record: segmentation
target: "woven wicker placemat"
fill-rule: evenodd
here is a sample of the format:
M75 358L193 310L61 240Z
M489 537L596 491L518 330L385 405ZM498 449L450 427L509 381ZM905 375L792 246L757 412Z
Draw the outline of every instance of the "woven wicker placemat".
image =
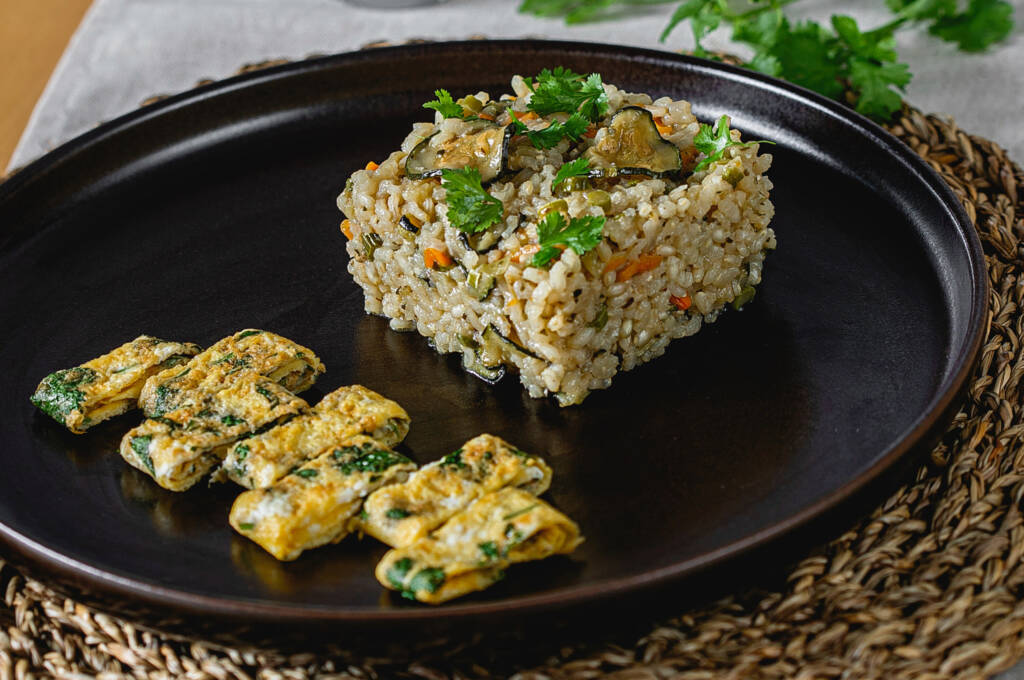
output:
M545 660L520 656L532 667L519 673L521 678L800 678L872 678L929 680L988 677L1024 657L1024 531L1020 504L1024 495L1024 459L1021 381L1024 370L1024 313L1024 211L1019 190L1024 187L1024 174L994 142L962 132L952 121L906 106L888 129L927 161L947 182L964 205L984 244L991 288L988 332L965 402L925 466L870 514L826 545L799 561L773 590L736 594L661 622L629 645L599 640L565 647ZM38 676L159 678L185 675L191 678L421 677L452 678L508 675L509 668L496 666L486 640L416 661L366 657L353 650L288 653L268 647L239 647L152 630L63 596L0 560L0 680ZM243 67L242 72L283 62L277 60Z

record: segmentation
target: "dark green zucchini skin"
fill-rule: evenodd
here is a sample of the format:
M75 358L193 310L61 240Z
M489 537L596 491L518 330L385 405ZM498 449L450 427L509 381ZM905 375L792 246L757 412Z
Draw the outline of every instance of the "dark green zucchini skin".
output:
M675 144L663 139L658 131L652 113L646 109L635 106L627 106L615 113L606 127L617 130L628 125L641 126L635 132L642 135L652 151L644 158L639 158L640 154L635 152L632 158L622 158L620 154L609 157L601 152L597 146L592 146L584 155L591 161L593 168L588 176L592 178L606 178L635 175L658 178L675 176L682 172L682 157L679 149Z
M418 143L407 156L405 164L405 175L411 179L421 179L441 176L443 169L456 169L467 166L446 165L437 163L437 155L430 145L433 138L439 133L435 132ZM481 180L483 184L488 184L510 173L509 162L509 151L511 140L514 135L514 128L511 124L506 126L488 125L472 136L486 133L499 128L503 130L501 143L499 146L500 160L497 172L492 175L487 169L474 166L481 174Z
M418 234L420 230L409 218L403 215L399 222L399 226L409 232L413 234Z

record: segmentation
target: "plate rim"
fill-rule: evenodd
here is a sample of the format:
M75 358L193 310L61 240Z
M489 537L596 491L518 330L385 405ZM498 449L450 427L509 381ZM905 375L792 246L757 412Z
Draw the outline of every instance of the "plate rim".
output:
M851 125L896 157L924 183L947 212L954 216L972 275L971 308L967 316L966 341L948 360L951 369L917 417L862 474L781 521L690 560L627 576L568 586L541 593L531 593L491 602L451 603L439 608L403 607L387 609L341 608L335 605L286 604L243 598L216 597L168 587L103 569L69 557L0 522L0 540L29 561L72 582L107 593L181 611L227 618L296 623L308 622L367 623L472 618L483 615L536 612L587 602L594 602L679 581L788 535L858 494L890 470L938 426L961 395L979 357L987 326L988 277L980 237L959 200L938 173L901 141L879 125L842 104L800 86L736 66L661 50L596 42L532 39L447 41L393 45L306 58L237 75L186 90L111 119L75 137L20 168L0 184L0 206L25 184L69 157L86 150L119 131L202 101L298 74L363 61L486 46L600 54L606 57L632 59L665 69L676 65L772 91ZM9 233L15 226L8 224L0 231Z

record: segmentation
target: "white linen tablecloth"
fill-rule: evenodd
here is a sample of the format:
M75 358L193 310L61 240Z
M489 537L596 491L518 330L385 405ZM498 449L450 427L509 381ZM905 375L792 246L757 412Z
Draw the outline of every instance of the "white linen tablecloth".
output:
M357 8L338 0L95 0L72 39L40 99L9 165L18 167L101 122L130 111L150 95L187 90L199 79L231 76L241 64L272 58L298 59L310 54L349 51L375 40L401 41L412 38L461 39L476 35L492 37L537 37L612 43L675 50L693 48L688 26L680 26L665 45L656 40L674 6L635 7L620 20L569 27L560 22L518 14L519 0L454 0L432 7L393 11ZM966 131L987 137L1004 146L1018 163L1024 160L1024 37L1024 2L1016 0L1018 27L1009 41L982 55L967 55L919 30L899 33L898 50L915 75L905 96L923 111L951 114ZM825 20L833 13L850 13L867 27L879 25L890 18L881 1L862 3L821 0L791 7L791 16ZM730 49L726 31L718 31L707 43L713 49ZM1024 680L1024 666L1020 664L1001 676L1001 680Z

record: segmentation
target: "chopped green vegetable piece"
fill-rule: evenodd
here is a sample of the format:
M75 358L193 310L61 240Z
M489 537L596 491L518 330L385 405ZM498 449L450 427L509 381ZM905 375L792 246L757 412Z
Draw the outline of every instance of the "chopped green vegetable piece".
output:
M257 387L256 390L260 395L267 399L270 404L271 408L276 407L279 403L279 398L267 389L263 387Z
M462 459L463 448L459 448L444 457L440 464L442 467L447 466L451 466L459 469L463 469L469 467Z
M239 529L243 530L244 531L249 531L254 529L254 523L239 523Z
M300 477L307 479L315 477L318 475L318 471L314 469L305 468L303 469L297 470L294 474Z
M85 399L85 393L76 388L82 385L94 382L98 376L97 372L92 369L83 367L75 367L54 372L45 378L30 400L39 409L59 422L63 423L67 415L79 408Z
M247 422L243 419L232 415L221 416L220 421L221 423L227 426L243 425Z
M547 267L551 261L559 256L561 252L559 245L571 247L577 254L582 255L599 244L601 240L605 221L604 217L587 216L579 218L573 218L567 222L564 216L559 211L547 214L538 224L537 230L540 249L534 256L530 264L535 267Z
M349 475L355 472L369 472L380 473L397 464L411 462L405 456L391 451L380 449L362 449L356 446L350 446L334 450L332 456L335 461L335 465L344 475Z
M409 583L409 590L413 592L422 591L426 591L430 593L435 593L442 586L445 581L445 575L443 570L439 568L425 568L415 574Z
M436 110L442 114L443 118L463 118L463 107L455 102L448 91L444 89L438 89L434 91L436 99L423 104L423 108Z
M520 516L524 515L532 510L537 507L538 507L539 503L535 503L526 507L508 514L503 517L503 520L511 520Z
M413 559L405 557L398 560L389 568L386 574L388 580L394 588L405 591L404 580L413 565Z
M492 196L483 189L479 172L476 168L442 169L442 186L446 189L447 215L450 224L461 231L468 233L475 233L483 231L502 220L504 212L504 205L500 200Z
M149 448L153 437L149 435L140 436L132 437L130 441L130 446L140 460L151 474L155 475L155 468L149 453Z
M412 513L404 509L400 508L391 508L385 512L386 518L393 519L403 519L410 516Z
M740 309L754 298L756 294L756 289L752 286L749 285L744 287L731 304L736 311Z
M239 333L235 336L235 340L239 340L242 339L259 334L263 332L262 330L251 329L251 330L244 331Z
M591 322L587 323L587 327L593 328L599 331L603 329L607 323L608 319L608 308L606 300L602 300L601 305L595 317Z
M369 232L361 235L361 242L363 246L365 255L369 260L373 260L376 250L383 245L383 240L380 235L373 232Z
M234 452L237 460L242 461L246 459L250 452L250 448L248 445L240 444L235 447Z
M478 548L484 556L486 562L494 561L500 558L500 553L494 541L489 541L478 544Z

